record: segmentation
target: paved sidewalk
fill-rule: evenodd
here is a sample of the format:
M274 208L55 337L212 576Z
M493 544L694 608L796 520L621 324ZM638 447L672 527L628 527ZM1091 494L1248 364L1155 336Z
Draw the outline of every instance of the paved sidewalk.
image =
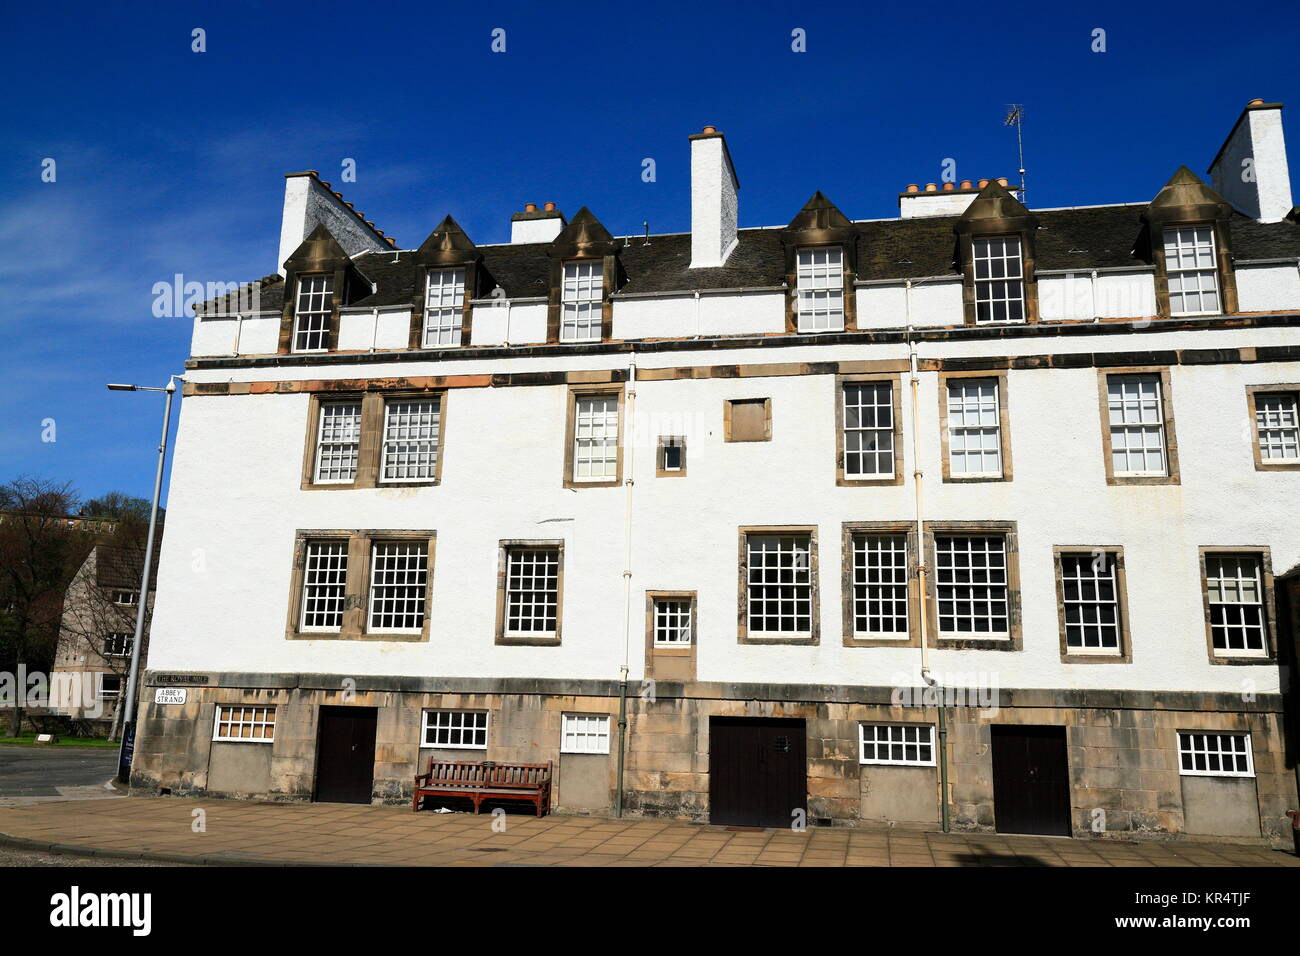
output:
M784 830L735 830L717 826L649 820L617 820L593 817L505 815L503 832L494 832L492 815L413 813L409 808L322 804L272 804L210 799L128 797L116 800L75 801L0 808L0 834L12 846L115 857L217 864L415 865L738 866L1300 866L1293 853L1262 848L1202 843L1122 843L1051 838L820 828L799 832ZM200 818L206 832L192 830Z

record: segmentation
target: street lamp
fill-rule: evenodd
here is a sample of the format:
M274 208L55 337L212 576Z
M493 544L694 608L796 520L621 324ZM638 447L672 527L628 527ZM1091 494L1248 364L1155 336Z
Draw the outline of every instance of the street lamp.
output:
M123 783L129 783L134 744L136 695L141 647L155 544L155 533L168 439L172 402L176 389L176 375L170 375L166 387L154 387L125 384L107 384L108 389L118 391L141 391L164 392L166 397L155 481L141 581L128 679L125 698L125 708L119 753L118 780Z

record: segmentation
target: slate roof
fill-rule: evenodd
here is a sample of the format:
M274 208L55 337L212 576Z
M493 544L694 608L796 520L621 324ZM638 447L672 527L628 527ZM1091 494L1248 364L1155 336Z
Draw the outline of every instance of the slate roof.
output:
M142 548L128 548L100 544L96 550L96 582L99 587L135 590L139 588L143 567L144 553ZM156 551L150 573L150 590L155 590L157 585L158 555Z

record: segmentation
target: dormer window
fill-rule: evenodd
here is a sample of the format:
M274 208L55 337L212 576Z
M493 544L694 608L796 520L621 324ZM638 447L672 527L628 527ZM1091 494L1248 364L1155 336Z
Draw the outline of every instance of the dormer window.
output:
M1221 311L1213 227L1208 224L1174 226L1163 230L1165 261L1168 280L1169 307L1171 316L1216 314Z
M328 347L334 278L332 274L299 275L294 329L293 350L297 352L325 351Z
M844 290L843 249L839 247L801 248L797 253L797 302L798 332L837 331L844 329Z
M466 269L461 268L430 270L427 275L425 310L422 345L426 348L459 346L461 344L464 309Z
M974 286L977 324L1008 322L1024 322L1026 317L1024 273L1021 240L1017 235L973 239L972 246L974 270Z
M560 343L597 342L601 340L603 312L603 262L599 259L569 261L564 263L561 302Z

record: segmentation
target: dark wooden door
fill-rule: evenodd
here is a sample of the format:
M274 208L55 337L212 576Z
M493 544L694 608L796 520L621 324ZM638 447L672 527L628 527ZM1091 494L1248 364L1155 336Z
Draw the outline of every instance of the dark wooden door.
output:
M995 824L997 832L1069 836L1071 832L1070 793L1066 735L1065 727L996 725L991 727Z
M710 719L710 823L725 825L787 828L795 821L795 810L806 811L807 788L805 723L803 719L715 718Z
M377 709L366 707L320 707L315 800L319 802L370 804L372 796L377 715Z

